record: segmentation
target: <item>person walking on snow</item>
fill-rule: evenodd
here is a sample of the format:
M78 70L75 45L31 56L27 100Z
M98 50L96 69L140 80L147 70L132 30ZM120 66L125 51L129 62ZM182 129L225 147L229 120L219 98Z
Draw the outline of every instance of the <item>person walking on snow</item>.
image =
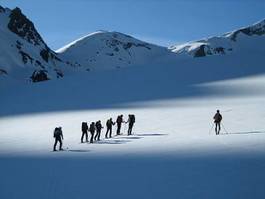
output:
M90 125L90 126L89 130L91 134L90 143L93 143L95 130L95 124L93 121Z
M59 150L63 150L62 147L62 143L63 137L62 128L60 127L56 127L54 131L54 136L53 136L55 139L54 148L53 146L53 151L57 151L56 148L58 142L60 143Z
M96 134L94 139L98 141L100 140L100 137L101 131L103 128L103 127L100 120L98 121L97 121L95 125L96 127Z
M116 120L117 126L117 135L118 135L122 134L120 133L121 129L121 128L122 123L124 123L123 119L123 115L119 115Z
M219 110L217 110L217 111L213 118L214 120L215 125L215 129L216 135L219 135L221 128L220 124L221 124L222 119L222 115L221 115Z
M131 135L132 133L132 129L135 122L135 115L131 114L129 115L128 116L128 121L125 123L129 123L128 131L128 135Z
M88 127L87 122L82 122L82 128L81 126L82 134L81 139L81 143L83 143L83 139L85 135L86 141L87 143L88 141Z
M112 118L109 118L111 119L107 120L106 124L107 128L106 135L105 133L105 138L108 138L108 132L109 134L109 138L113 137L112 136L112 126L116 124L112 121Z

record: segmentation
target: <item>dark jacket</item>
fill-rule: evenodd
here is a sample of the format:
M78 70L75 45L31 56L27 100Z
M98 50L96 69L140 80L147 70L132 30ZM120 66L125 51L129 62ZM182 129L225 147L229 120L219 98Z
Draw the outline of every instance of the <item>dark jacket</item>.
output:
M135 122L135 115L129 115L128 121L126 121L130 124L134 124Z
M55 128L54 133L54 138L59 139L63 139L63 134L61 128Z
M82 131L87 131L88 130L88 126L86 122L82 122Z
M118 116L116 122L117 124L121 124L123 121L122 116Z
M116 124L111 120L109 119L106 123L107 128L111 128L113 127L111 126Z
M222 115L220 113L216 113L213 118L215 123L220 123L222 119Z
M96 124L92 123L91 122L89 130L91 133L95 132L95 125Z
M99 131L103 128L101 122L96 122L96 127L97 131Z

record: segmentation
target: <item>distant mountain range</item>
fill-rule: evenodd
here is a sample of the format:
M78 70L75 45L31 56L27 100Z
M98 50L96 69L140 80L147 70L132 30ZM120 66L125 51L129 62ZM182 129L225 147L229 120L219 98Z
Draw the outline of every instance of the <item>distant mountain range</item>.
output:
M168 56L178 64L179 58L190 59L194 57L204 57L216 55L223 55L237 53L243 51L251 53L260 53L265 55L265 20L248 27L233 31L218 37L213 37L167 48L141 41L130 36L116 32L99 31L83 37L63 47L55 52L49 48L30 20L23 14L19 8L12 9L0 7L0 76L7 76L24 81L37 82L52 79L61 78L65 75L69 75L75 72L98 71L103 70L118 69L132 66L149 65L156 60L164 59Z
M232 53L233 51L245 49L245 50L249 49L250 50L265 52L264 42L265 36L265 19L255 24L244 28L243 28L227 33L221 36L217 36L208 38L201 40L196 41L170 47L172 51L178 54L185 54L190 55L193 57L202 57L212 55L222 55Z

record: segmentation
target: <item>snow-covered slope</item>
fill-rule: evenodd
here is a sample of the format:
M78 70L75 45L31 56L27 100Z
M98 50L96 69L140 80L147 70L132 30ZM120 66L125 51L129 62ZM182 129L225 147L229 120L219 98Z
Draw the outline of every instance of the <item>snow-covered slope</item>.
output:
M1 79L4 76L12 79L22 80L39 81L63 77L65 75L71 75L78 71L84 72L89 71L97 71L139 66L150 66L150 72L152 66L158 64L173 65L177 67L181 65L182 54L194 57L201 57L210 55L237 54L237 56L228 59L235 59L239 56L248 56L248 54L256 54L258 59L262 59L265 51L265 22L264 20L254 25L231 32L219 37L214 37L167 48L148 43L118 32L99 31L88 35L76 40L65 46L55 52L49 48L35 28L33 23L23 14L19 8L11 9L0 7L0 73ZM252 59L251 55L248 60Z
M18 7L12 10L0 6L0 71L0 75L4 74L16 79L23 79L27 80L36 81L59 77L63 76L61 65L64 65L60 59L45 43L40 35L35 28L33 23L24 15Z
M153 60L170 53L170 51L166 48L150 44L136 39L128 35L117 32L98 31L83 37L61 48L57 52L66 62L78 68L84 69L89 71L91 70L112 69L145 64Z
M150 73L150 66L138 67L129 67L122 69L80 74L66 77L61 81L51 81L30 85L6 85L2 90L0 85L0 177L0 199L16 198L25 199L45 198L54 199L92 198L103 199L109 198L122 199L144 198L149 199L173 199L177 198L188 199L200 198L229 199L264 199L265 167L265 111L264 106L265 75L240 78L235 77L246 76L257 70L259 75L264 67L251 55L250 61L255 60L250 67L246 56L242 58L243 65L240 65L240 60L229 56L213 56L206 59L190 59L184 62L178 67L164 63L153 66ZM127 124L122 126L122 135L108 139L104 138L106 120L112 116L115 120L118 114L124 114L124 120L131 112L137 116L132 136L126 136ZM81 130L81 122L85 121L89 123L100 119L104 126L100 142L80 144ZM64 135L63 146L66 150L61 152L51 152L54 140L52 135L55 126L62 126ZM212 117L216 109L220 109L223 116L222 130L218 137L214 133ZM116 135L116 126L113 126L113 135Z
M82 70L91 70L124 67L118 70L95 71L66 76L60 81L51 81L35 84L28 84L12 79L11 75L36 68L31 62L24 64L20 61L19 46L7 51L5 56L1 56L1 64L13 60L17 61L19 65L12 64L1 68L0 89L0 199L18 198L25 199L45 198L54 199L91 198L104 199L109 198L122 199L126 198L131 199L141 198L150 199L172 198L193 199L209 198L220 199L228 198L253 199L264 199L265 169L265 128L264 124L265 116L265 84L264 49L255 42L264 36L244 36L246 50L230 53L225 56L211 56L201 59L184 58L163 48L141 42L118 33L99 32L74 42L60 51L57 56L63 59L69 58L69 66ZM124 113L125 120L130 113L137 115L132 137L126 135L127 124L122 125L122 135L107 139L103 138L107 128L103 128L101 140L92 144L80 143L82 121L90 122L100 120L104 126L107 119ZM22 48L36 60L44 44L31 44L32 40L12 34L5 28L1 37L8 39L11 34L10 46L14 38L25 43ZM62 126L64 135L63 146L66 150L61 152L51 152L53 145L53 129L58 126ZM212 116L220 108L223 117L221 134L217 137L214 133ZM95 54L99 50L98 58L90 65L86 65L88 57ZM256 51L248 50L250 46L259 46ZM237 34L236 41L241 41L242 32ZM3 11L1 15L1 21L6 13L11 11ZM114 125L113 134L117 131ZM142 67L134 67L137 63ZM119 60L120 56L126 61Z
M170 47L172 51L178 54L185 54L189 55L193 57L202 57L212 55L221 55L233 53L250 52L256 53L260 53L265 54L265 20L262 20L254 25L236 30L217 37L212 37L197 41L187 43Z
M6 75L12 78L20 80L40 81L49 79L58 78L80 71L115 69L130 66L140 65L149 63L162 56L168 55L172 52L166 48L147 43L136 39L130 36L121 33L115 32L100 31L95 33L90 34L69 44L55 52L49 48L35 28L33 23L23 14L19 8L11 9L0 7L0 73L1 76Z

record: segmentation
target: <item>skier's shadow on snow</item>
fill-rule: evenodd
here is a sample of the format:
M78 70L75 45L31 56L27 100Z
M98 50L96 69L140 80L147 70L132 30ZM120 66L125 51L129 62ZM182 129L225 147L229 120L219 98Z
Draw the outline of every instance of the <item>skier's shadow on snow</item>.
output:
M96 142L96 144L124 144L130 142L129 140L114 139L109 140L111 139L107 140L104 140Z
M92 150L82 150L78 149L76 150L69 150L69 152L84 152L82 153L86 152L90 152Z
M142 134L134 134L137 136L165 136L169 134L155 133L144 133Z
M119 137L120 139L124 139L133 140L142 139L144 137L135 136L133 137Z
M240 132L228 133L231 134L238 134L236 135L243 134L261 134L265 133L265 131L250 131L246 132Z

